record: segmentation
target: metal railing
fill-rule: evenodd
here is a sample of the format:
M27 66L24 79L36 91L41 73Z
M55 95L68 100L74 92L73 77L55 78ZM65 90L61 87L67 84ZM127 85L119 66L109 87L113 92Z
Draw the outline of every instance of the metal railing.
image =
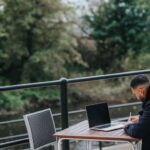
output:
M136 75L141 74L149 74L150 72L150 70L143 70L139 71L134 71L119 73L109 74L105 75L101 75L85 77L69 79L65 78L61 78L60 80L51 81L43 82L32 83L15 85L7 86L0 86L0 91L5 91L22 89L29 88L43 87L52 86L60 86L60 90L61 106L61 123L62 129L64 129L68 127L68 84L78 83L88 81L101 80L106 79L110 79L124 77ZM28 139L23 139L19 140L3 143L0 144L0 148L10 146L14 144L15 142L15 144L19 143L23 143L24 141L28 141ZM69 145L68 141L65 141L63 144L63 149L65 150L69 150ZM118 106L112 106L112 108L119 107L121 107L121 105L116 105ZM12 123L15 121L11 120L13 121L9 121L7 122ZM4 124L6 122L1 122L0 125ZM22 121L22 119L18 120L14 120L17 121ZM83 110L78 111L81 112L85 110ZM69 113L74 113L72 112L71 112Z

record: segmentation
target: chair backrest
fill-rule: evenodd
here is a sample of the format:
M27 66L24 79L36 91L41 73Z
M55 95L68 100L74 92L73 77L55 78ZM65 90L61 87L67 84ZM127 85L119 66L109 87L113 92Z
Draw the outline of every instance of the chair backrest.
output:
M31 150L38 150L44 147L46 147L50 145L51 144L56 141L56 138L52 135L54 134L56 130L55 131L55 126L53 118L51 111L51 109L46 109L41 111L40 111L29 114L23 116L24 118L25 123L27 130L28 133L30 146Z

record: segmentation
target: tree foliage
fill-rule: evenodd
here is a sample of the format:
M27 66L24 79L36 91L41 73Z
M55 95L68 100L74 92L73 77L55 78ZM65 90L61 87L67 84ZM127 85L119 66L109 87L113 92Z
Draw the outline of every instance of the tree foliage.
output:
M65 67L66 64L70 63L70 61L81 65L82 61L79 54L72 47L76 44L74 39L68 34L70 25L65 19L65 15L69 15L67 13L71 11L70 9L62 4L60 0L3 0L3 9L0 13L0 20L1 18L0 27L0 68L1 80L2 84L16 83L23 82L33 82L37 81L50 80L66 75L67 71Z
M95 12L90 16L85 16L86 21L88 22L92 30L91 34L90 35L96 42L97 51L96 60L94 64L93 62L93 67L96 68L101 68L106 71L111 70L112 70L111 67L113 67L118 64L120 66L118 59L119 60L120 60L127 54L129 50L131 50L136 54L140 53L140 52L144 45L144 39L149 26L148 21L147 22L149 13L146 7L144 7L135 1L127 0L110 0L108 1L103 1L96 12Z

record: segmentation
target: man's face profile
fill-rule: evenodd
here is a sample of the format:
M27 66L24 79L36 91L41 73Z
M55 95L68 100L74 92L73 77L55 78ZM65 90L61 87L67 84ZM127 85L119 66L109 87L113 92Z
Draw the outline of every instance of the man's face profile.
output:
M146 95L146 89L148 89L144 86L138 86L135 88L131 88L132 94L138 99L136 100L141 100L141 101L145 99Z

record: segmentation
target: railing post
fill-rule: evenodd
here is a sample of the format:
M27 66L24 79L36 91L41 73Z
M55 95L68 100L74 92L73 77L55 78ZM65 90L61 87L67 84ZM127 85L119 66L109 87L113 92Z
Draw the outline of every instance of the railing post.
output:
M102 150L102 142L99 142L99 150Z
M68 127L68 97L67 93L68 95L67 84L67 79L65 78L61 78L61 83L60 87L61 93L61 119L62 129L64 129ZM69 142L70 141L66 140L62 143L62 146L63 150L69 150Z

